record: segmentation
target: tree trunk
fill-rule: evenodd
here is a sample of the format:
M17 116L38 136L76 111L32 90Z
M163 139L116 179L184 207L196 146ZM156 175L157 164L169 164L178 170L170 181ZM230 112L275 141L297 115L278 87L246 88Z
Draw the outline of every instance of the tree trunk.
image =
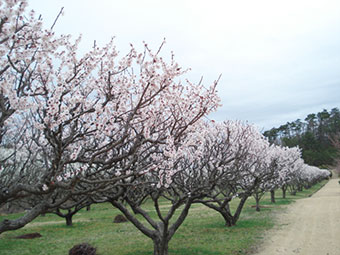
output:
M6 231L19 229L20 228L25 226L25 225L33 220L46 210L46 208L45 203L41 203L32 208L31 210L27 212L21 217L17 219L12 220L8 219L4 219L4 220L0 222L0 234Z
M221 211L217 211L221 214L225 221L225 225L228 227L231 227L235 225L235 223L232 218L232 216L228 213L222 210Z
M166 217L162 217L162 216L158 210L159 209L157 201L155 203L156 211L161 221L157 222L153 220L147 212L138 206L134 206L134 204L130 204L132 210L135 214L138 213L152 226L153 230L148 228L140 221L133 215L130 212L123 203L112 200L111 204L120 210L133 225L144 234L153 240L154 246L154 255L168 255L168 245L171 239L180 226L183 222L187 216L191 205L193 201L189 198L184 204L184 208L181 208L181 213L171 226L169 226L169 222L171 218L180 204L178 203L174 203L168 213Z
M282 198L285 199L286 199L286 192L287 188L286 187L282 187Z
M242 210L246 201L247 201L248 197L249 196L244 196L243 198L242 196L240 203L239 203L235 212L233 216L232 217L232 225L230 226L235 226L237 221L238 221L239 218Z
M291 185L289 191L290 189L290 194L294 196L296 195L298 187L295 185Z
M271 190L270 192L271 196L271 203L275 203L276 202L275 199L275 190Z
M168 240L167 242L166 238L161 238L164 240L160 240L159 238L153 240L154 244L154 255L168 255Z
M260 211L260 206L259 201L260 203L260 198L256 193L255 197L256 205L256 211L260 212L258 211Z
M211 206L208 208L211 208L217 211L221 214L225 221L225 225L228 227L230 227L235 226L239 218L242 211L244 205L248 197L249 196L244 196L246 197L241 198L241 200L237 207L236 211L235 212L233 216L229 208L229 204L227 204L224 208ZM206 204L205 204L205 205L209 206Z
M68 226L72 226L72 216L74 215L70 214L67 214L65 218L66 220L66 225Z

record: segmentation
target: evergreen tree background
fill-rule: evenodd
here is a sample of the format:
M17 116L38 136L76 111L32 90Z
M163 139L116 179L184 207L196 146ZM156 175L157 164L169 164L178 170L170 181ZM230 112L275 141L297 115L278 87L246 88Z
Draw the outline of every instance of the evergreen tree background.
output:
M270 143L278 144L290 147L299 146L302 150L302 156L307 164L317 166L330 166L335 164L335 160L337 156L337 150L332 142L333 139L338 139L340 132L340 112L338 108L334 108L329 111L325 109L323 111L316 113L308 114L304 121L298 119L292 122L289 122L277 128L273 128L264 132L264 134L268 139Z

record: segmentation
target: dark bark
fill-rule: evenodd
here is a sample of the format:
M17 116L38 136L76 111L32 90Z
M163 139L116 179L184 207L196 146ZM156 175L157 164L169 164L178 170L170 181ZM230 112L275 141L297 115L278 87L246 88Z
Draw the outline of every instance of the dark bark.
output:
M72 220L73 214L67 214L65 218L66 220L66 225L68 226L72 226L73 224L72 225Z
M90 203L86 198L87 197L84 197L78 201L69 199L67 202L60 206L55 209L54 209L49 213L53 213L59 216L60 217L65 218L67 227L68 226L72 226L73 224L72 217L82 209L91 205L91 201ZM63 211L66 211L64 214Z
M271 196L271 203L276 203L275 198L275 190L271 190L270 192Z
M256 193L254 196L256 203L256 211L258 211L259 213L260 209L260 199L261 197Z
M15 230L23 227L28 223L35 219L37 217L43 212L45 212L46 208L46 207L45 203L41 203L32 208L31 210L27 212L21 217L17 219L12 220L6 219L1 222L0 223L0 234L6 231L13 230Z
M157 239L155 239L154 242L154 253L152 254L157 255L168 255L168 242L165 242L161 240Z
M223 210L219 210L221 211L218 211L224 219L225 223L225 226L230 227L234 226L235 224L232 218L232 215L229 213Z
M233 222L234 224L232 225L235 225L239 218L242 210L245 203L248 198L248 196L246 196L242 198L233 217Z
M72 226L73 224L72 217L73 219L73 217L82 207L79 208L77 207L76 206L72 212L72 209L68 209L67 212L68 213L62 213L58 207L54 212L54 214L58 215L60 217L65 218L66 222L67 227L68 226Z
M199 201L199 202L212 209L220 213L223 218L224 218L226 227L230 227L235 226L239 218L245 203L249 196L245 196L241 198L241 199L234 214L231 213L229 206L230 199L228 199L222 203L218 205L205 201Z
M111 201L111 204L115 207L119 209L130 222L132 222L133 225L145 235L149 237L149 238L153 238L154 232L142 224L137 218L132 215L129 211L122 203L115 201ZM153 228L157 228L157 225L150 217L149 221L147 218L147 220L149 223Z
M286 194L287 188L284 184L284 186L282 186L282 198L285 199L286 199Z
M149 215L148 213L138 206L130 205L134 213L143 216L147 221L153 229L148 228L131 213L122 203L115 201L111 201L112 205L119 209L125 216L134 226L144 234L153 240L154 246L154 255L168 255L168 246L171 239L180 226L184 221L188 213L192 203L192 199L188 199L185 203L184 207L178 217L172 225L170 225L170 220L176 211L183 202L174 203L168 212L166 216L163 217L158 209L158 203L159 202L155 201L155 206L158 216L160 220L159 222L154 221Z

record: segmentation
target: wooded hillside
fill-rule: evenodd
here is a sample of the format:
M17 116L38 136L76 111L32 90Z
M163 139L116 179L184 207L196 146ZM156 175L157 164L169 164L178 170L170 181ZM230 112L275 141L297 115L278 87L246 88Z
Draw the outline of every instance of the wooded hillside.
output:
M340 112L338 108L334 108L329 111L325 109L321 112L308 114L304 120L298 119L292 122L289 122L277 128L273 128L264 132L264 135L268 138L270 143L278 144L290 147L299 146L302 150L302 154L303 158L307 164L316 166L329 165L333 165L336 157L337 150L335 148L331 140L340 133Z

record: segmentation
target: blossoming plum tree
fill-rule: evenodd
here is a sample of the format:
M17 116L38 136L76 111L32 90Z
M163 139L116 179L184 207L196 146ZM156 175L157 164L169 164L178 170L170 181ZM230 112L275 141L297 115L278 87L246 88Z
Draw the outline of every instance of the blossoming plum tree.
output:
M257 129L250 125L232 121L226 121L226 122L209 126L204 145L204 150L203 158L210 160L205 166L204 169L206 173L206 181L210 183L210 188L205 197L195 201L201 203L220 213L224 219L227 226L234 226L239 218L244 205L249 196L253 194L255 189L261 181L264 172L260 163L263 158L263 153L269 145L268 143ZM238 205L234 213L230 210L229 203L233 200L238 199ZM199 182L205 182L201 178Z
M207 167L212 161L211 157L206 157L206 137L214 134L209 134L208 124L204 122L200 121L178 141L169 141L167 145L159 144L156 153L150 157L142 157L142 162L138 166L151 164L154 166L152 171L136 178L123 179L125 186L115 187L121 189L122 196L117 197L110 192L102 193L101 198L109 201L123 213L140 231L153 240L154 246L154 254L168 254L168 245L174 234L184 221L188 213L191 206L197 199L201 199L209 193L211 189L215 184L210 181ZM150 212L147 210L143 209L143 203L149 199L151 200L154 206L154 211ZM167 207L163 208L161 203L165 200L170 202ZM145 220L144 222L138 219L135 214L141 215ZM150 215L156 213L158 221ZM174 214L179 211L178 215Z
M0 97L0 130L1 158L0 205L22 197L26 194L40 194L45 193L40 189L40 184L32 186L31 182L37 182L37 177L41 176L36 174L36 162L43 159L38 157L39 150L34 149L35 144L36 132L32 130L32 122L28 117L30 110L34 108L34 104L33 97L43 93L43 91L39 91L36 80L43 78L43 69L46 73L50 70L51 60L56 54L56 49L61 46L66 37L56 38L51 31L43 30L42 25L40 20L35 18L33 10L28 16L24 16L24 12L27 5L27 1L2 1L0 8L0 80L1 84ZM31 212L23 217L18 221L13 226L9 220L0 223L0 231L15 228L37 216L39 212L43 210L43 206L39 204ZM31 133L31 139L25 135Z
M2 191L0 197L0 205L16 200L29 199L33 207L22 217L12 220L7 219L0 223L0 232L20 228L43 212L61 205L74 196L88 195L93 197L96 193L111 189L111 196L118 197L123 195L121 187L130 186L123 181L140 177L155 169L167 169L159 174L158 188L168 185L174 172L172 167L178 146L185 148L186 144L182 142L182 137L191 132L202 117L216 109L219 103L215 88L216 82L207 89L201 84L180 81L179 77L186 72L172 59L168 64L159 54L159 49L155 54L145 43L145 51L139 54L132 45L126 56L119 57L112 40L103 47L95 47L84 55L78 56L79 37L73 44L69 36L56 36L52 30L44 30L41 20L35 18L34 12L30 12L28 19L25 15L26 1L9 1L1 2L0 20L0 51L1 65L0 78L1 86L0 101L1 148L9 155L2 158L0 187ZM158 155L160 150L167 160L163 161L156 161L147 160L153 155Z
M301 166L302 168L303 161L301 157L301 150L297 147L290 148L286 147L277 147L277 169L276 169L278 176L277 178L271 180L272 184L272 203L275 198L273 198L275 194L274 195L274 190L280 188L282 189L283 198L286 198L286 193L288 185L294 178L296 172Z

